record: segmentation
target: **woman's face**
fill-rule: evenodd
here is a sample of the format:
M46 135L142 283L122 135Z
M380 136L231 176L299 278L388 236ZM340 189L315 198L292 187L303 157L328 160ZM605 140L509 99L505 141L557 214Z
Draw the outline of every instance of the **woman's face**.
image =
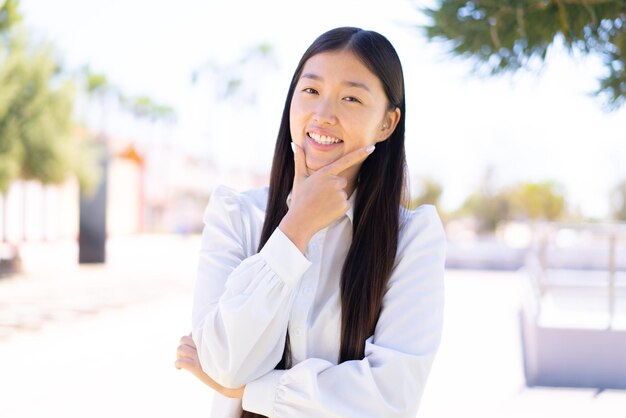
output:
M383 141L392 133L400 117L399 108L388 112L388 101L380 79L374 74L350 51L342 50L321 53L313 56L305 64L295 89L290 108L290 123L292 140L305 150L306 162L310 174L354 150ZM351 182L355 181L359 166L353 166L341 174Z

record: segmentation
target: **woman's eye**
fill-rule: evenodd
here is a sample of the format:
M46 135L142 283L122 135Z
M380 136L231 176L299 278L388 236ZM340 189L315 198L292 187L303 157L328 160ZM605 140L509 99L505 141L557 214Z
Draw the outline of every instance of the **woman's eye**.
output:
M304 91L303 92L310 94L316 94L318 93L317 90L316 90L312 88L306 88L302 90Z
M360 103L362 102L357 98L352 96L348 96L343 99L349 102L353 102Z

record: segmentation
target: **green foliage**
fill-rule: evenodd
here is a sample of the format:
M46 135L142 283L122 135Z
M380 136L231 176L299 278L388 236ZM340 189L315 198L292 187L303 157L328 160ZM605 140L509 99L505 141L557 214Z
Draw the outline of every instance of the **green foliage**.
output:
M18 147L15 141L3 141L0 136L0 194L2 195L6 194L10 185L11 181L19 175L20 167L19 161L20 161L22 151L20 147Z
M510 205L510 200L505 192L490 193L483 190L479 190L468 197L461 208L460 213L473 216L477 223L477 229L482 232L490 232L495 231L500 222L504 220L509 219L511 210Z
M560 186L553 182L544 182L538 183L526 182L518 185L511 190L508 194L510 198L510 205L512 210L512 214L528 219L535 220L547 220L552 221L561 218L565 212L565 198Z
M21 21L22 17L19 11L19 0L0 0L0 33L4 32L8 30L16 24Z
M78 160L82 163L90 160L87 156L80 154L74 135L73 107L74 103L74 84L62 74L51 45L30 45L26 37L15 31L10 31L0 48L0 193L6 193L11 182L17 178L34 179L46 184L63 182L70 175L77 174L75 169ZM86 178L78 180L84 183L90 180Z
M104 74L93 71L90 66L86 65L81 68L77 78L80 85L89 98L102 101L106 98L112 99L123 107L123 109L129 112L138 119L146 119L152 121L172 121L175 117L175 110L170 106L157 103L151 98L144 95L135 97L131 97L124 95L120 88L110 82Z
M459 0L437 0L436 7L421 9L431 21L422 28L428 39L449 42L451 54L474 60L477 73L485 69L490 76L523 68L532 68L534 64L544 62L549 47L557 40L562 41L570 52L597 53L603 57L607 72L600 79L600 86L596 93L604 98L607 110L614 110L622 106L626 100L626 0L477 0L473 1Z
M83 87L89 95L96 96L102 96L107 94L110 90L111 86L106 75L92 71L92 70L88 65L83 67L80 76L82 80Z
M175 112L173 108L169 106L156 103L154 100L147 96L137 96L139 97L128 98L124 98L123 102L129 111L136 117L140 119L147 119L153 121L162 120L164 121L174 119Z
M0 45L1 56L6 58L0 61L0 194L5 194L12 180L20 175L21 161L23 153L23 148L19 138L19 134L20 128L19 119L12 111L12 105L18 98L20 94L20 87L17 80L22 64L22 57L16 54L8 55L6 45Z
M71 138L73 127L72 111L74 91L72 84L68 81L61 81L58 86L55 82L57 65L49 48L38 48L27 60L23 74L21 99L16 105L15 111L19 113L22 119L21 138L24 149L21 177L28 179L36 179L44 183L61 183L71 172L70 149L73 145Z
M472 216L477 222L477 229L484 232L495 231L502 221L517 219L534 220L547 220L552 221L560 219L566 215L566 199L560 186L556 183L550 181L540 182L523 182L497 190L492 187L489 172L482 186L465 201L459 212L463 214Z

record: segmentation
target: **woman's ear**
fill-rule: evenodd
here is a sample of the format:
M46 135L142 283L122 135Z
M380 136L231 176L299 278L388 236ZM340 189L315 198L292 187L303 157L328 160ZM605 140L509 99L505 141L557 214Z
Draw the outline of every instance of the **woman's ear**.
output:
M381 142L389 138L389 137L394 131L400 119L401 115L400 109L396 107L395 109L390 111L386 112L377 140L377 142Z

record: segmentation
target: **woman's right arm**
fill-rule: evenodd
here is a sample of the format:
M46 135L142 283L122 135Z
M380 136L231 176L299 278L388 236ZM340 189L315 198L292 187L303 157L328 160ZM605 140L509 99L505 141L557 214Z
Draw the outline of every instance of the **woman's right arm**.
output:
M339 175L346 169L360 163L372 153L373 147L360 148L349 153L311 175L307 172L306 157L303 149L294 144L295 169L290 208L280 225L272 234L259 253L246 258L246 242L250 219L239 195L226 187L217 187L213 193L204 217L204 227L193 309L192 334L204 372L221 385L228 388L237 388L264 375L275 368L283 354L288 322L297 283L311 264L303 254L311 236L344 214L348 207L346 191L347 180Z
M250 238L247 229L246 208L242 206L241 197L234 191L222 186L215 189L204 216L204 224L192 314L192 334L203 370L220 385L231 388L239 387L262 376L273 369L280 360L284 349L287 325L293 299L294 289L310 263L302 253L280 229L276 229L259 253L246 257L246 240Z

